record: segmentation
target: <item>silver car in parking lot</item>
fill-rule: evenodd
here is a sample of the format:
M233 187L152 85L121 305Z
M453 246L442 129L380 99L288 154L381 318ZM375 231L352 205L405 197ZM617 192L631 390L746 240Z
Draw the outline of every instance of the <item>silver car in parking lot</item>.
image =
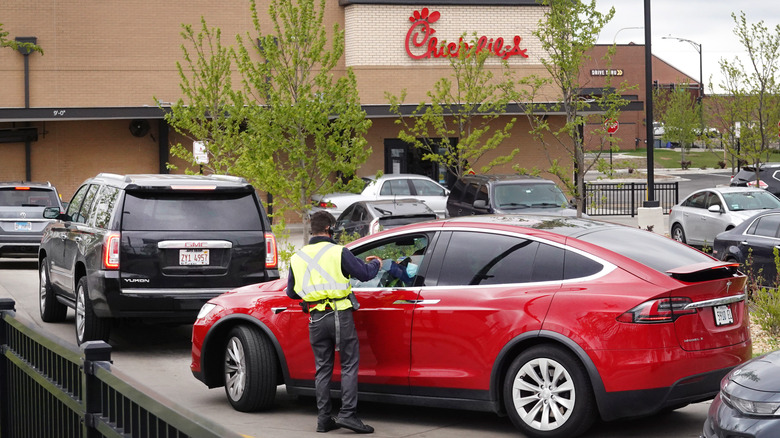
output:
M58 207L60 211L64 211L58 194L54 186L49 183L17 182L0 182L0 257L35 257L39 247L44 228L51 220L43 218L43 212L46 207Z
M673 239L692 246L711 246L718 234L733 228L748 218L765 209L780 208L780 199L771 193L763 189L746 187L717 187L699 190L694 192L681 202L671 208L669 218L670 234Z

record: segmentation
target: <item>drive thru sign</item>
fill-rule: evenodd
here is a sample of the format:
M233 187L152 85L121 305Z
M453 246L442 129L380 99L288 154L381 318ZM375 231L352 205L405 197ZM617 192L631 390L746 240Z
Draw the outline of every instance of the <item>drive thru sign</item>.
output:
M617 120L613 119L607 119L605 122L605 127L608 133L610 134L614 134L618 130L619 126L619 124Z

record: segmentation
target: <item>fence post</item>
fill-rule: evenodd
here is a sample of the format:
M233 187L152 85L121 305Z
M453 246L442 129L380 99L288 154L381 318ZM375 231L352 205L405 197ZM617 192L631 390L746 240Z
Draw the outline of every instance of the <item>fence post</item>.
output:
M83 435L87 438L99 437L100 434L97 429L97 420L101 415L102 411L101 402L101 382L95 377L96 367L108 364L110 367L111 346L103 341L89 341L81 344L82 358L81 370L83 374L83 386L82 390L84 407L85 412L82 427Z
M630 183L631 188L630 191L630 212L632 219L635 215L636 208L635 205L635 189L636 187L634 182Z
M7 386L8 378L8 362L6 357L6 353L8 349L8 334L7 325L5 321L5 314L11 314L12 316L15 311L15 300L8 298L0 298L0 437L10 437L9 429L10 407L10 394Z

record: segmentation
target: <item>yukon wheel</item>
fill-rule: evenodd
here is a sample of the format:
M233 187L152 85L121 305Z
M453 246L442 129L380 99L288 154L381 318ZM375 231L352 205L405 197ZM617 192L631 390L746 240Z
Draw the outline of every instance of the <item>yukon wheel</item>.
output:
M224 353L224 369L225 391L229 401L235 410L246 412L268 409L272 407L275 399L277 376L277 363L276 352L267 338L254 329L243 326L237 326L229 333Z
M67 312L67 306L57 301L56 297L51 286L48 274L47 258L43 258L40 262L39 267L39 308L42 321L47 322L61 322L65 320Z
M79 345L88 341L99 340L108 341L110 333L110 321L95 315L93 309L92 304L89 298L87 280L86 276L79 279L77 287L75 315L76 339Z
M507 412L514 425L530 437L561 438L575 437L586 431L596 419L595 403L591 386L583 366L567 351L555 346L536 346L525 351L514 360L509 369L504 384L503 396Z
M677 241L681 243L687 243L686 240L685 233L681 225L679 224L675 224L672 229L672 238Z

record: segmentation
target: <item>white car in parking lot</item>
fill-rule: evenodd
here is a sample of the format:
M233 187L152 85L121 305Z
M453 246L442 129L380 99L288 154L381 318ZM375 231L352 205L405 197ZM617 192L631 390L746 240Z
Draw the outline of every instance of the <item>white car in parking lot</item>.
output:
M312 199L314 206L310 211L310 215L319 210L329 211L337 219L341 213L354 203L359 201L380 200L388 200L404 198L414 198L424 202L441 218L445 217L447 197L450 191L427 176L415 174L387 174L377 178L362 178L367 184L360 194L340 192L323 195L315 195Z
M763 189L747 187L716 187L695 191L684 200L671 208L669 217L670 235L674 240L694 246L712 246L715 238L718 234L735 227L748 218L765 209L780 208L780 199L771 193Z

